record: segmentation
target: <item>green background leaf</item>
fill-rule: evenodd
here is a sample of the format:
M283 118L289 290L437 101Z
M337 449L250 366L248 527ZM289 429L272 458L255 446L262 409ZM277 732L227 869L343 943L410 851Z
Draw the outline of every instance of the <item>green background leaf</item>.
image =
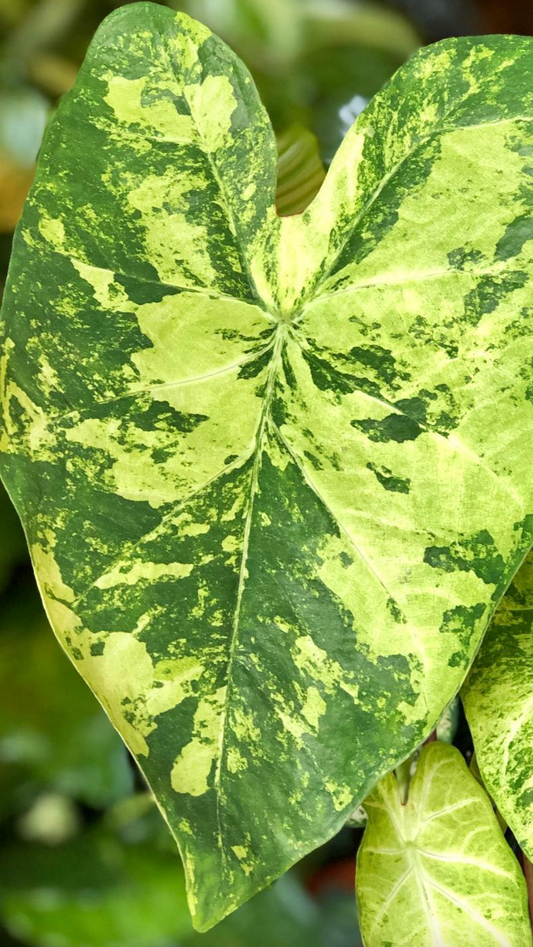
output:
M486 634L481 648L461 694L475 746L477 762L485 785L528 858L533 859L533 570L533 555L530 554L504 597Z
M325 176L324 168L320 158L317 139L314 135L303 127L294 126L277 138L278 156L276 199L276 210L282 216L300 213L309 205L318 192Z
M28 846L22 851L13 847L4 853L0 889L0 909L11 933L38 947L45 947L53 942L69 944L73 947L108 947L112 944L122 947L165 947L191 934L184 887L176 857L146 845L127 846L101 832L92 832L60 847Z
M532 943L525 883L518 864L503 836L487 796L469 772L461 755L453 746L435 742L424 748L410 790L407 805L402 805L395 775L389 775L379 784L365 803L368 814L368 824L357 860L357 893L364 947L433 947L438 944L456 947L527 947Z
M318 136L322 158L329 164L347 129L341 115L349 103L373 96L398 68L418 47L421 41L414 27L404 15L380 4L331 0L278 0L268 3L257 0L176 0L172 5L203 22L226 41L251 68L262 100L277 132L283 133L295 124L308 128Z
M35 183L17 235L4 308L2 474L27 530L40 587L56 633L141 765L182 851L196 926L206 929L338 830L379 777L412 751L433 727L465 676L493 608L531 544L533 501L529 459L533 445L530 395L533 343L527 317L530 254L532 43L519 37L449 41L418 54L365 110L343 144L317 197L303 215L281 219L275 214L276 156L275 137L245 67L203 26L150 3L122 7L99 29L78 80L47 131Z

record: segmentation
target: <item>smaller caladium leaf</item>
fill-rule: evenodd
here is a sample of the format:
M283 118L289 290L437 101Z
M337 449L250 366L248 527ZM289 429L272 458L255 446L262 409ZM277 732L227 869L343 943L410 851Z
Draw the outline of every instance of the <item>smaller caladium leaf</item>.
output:
M513 831L521 847L531 860L533 855L533 555L531 553L519 572L497 611L462 693L463 702L474 741L480 773L498 808Z
M526 888L518 863L504 839L487 796L471 774L458 750L438 741L425 747L412 783L407 804L402 806L398 785L393 773L381 781L365 803L368 816L368 825L358 856L357 889L361 926L365 947L497 947L529 947L532 942L529 926Z

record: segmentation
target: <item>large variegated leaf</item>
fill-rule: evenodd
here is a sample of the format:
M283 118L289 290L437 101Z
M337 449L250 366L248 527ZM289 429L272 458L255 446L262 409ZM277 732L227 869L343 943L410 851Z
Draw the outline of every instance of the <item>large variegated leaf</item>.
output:
M475 745L477 762L485 785L528 858L533 861L533 554L529 555L496 612L462 692L463 702Z
M532 290L533 40L516 38L450 41L417 55L361 115L338 154L319 194L302 216L279 219L274 210L277 146L247 70L206 28L159 5L123 6L100 27L77 82L47 132L34 185L15 242L3 317L1 472L25 525L43 597L56 633L141 764L182 850L195 924L205 929L337 830L378 778L420 743L461 684L493 608L533 539Z
M408 803L402 806L399 788L393 773L381 781L365 802L368 824L358 855L357 890L361 927L365 947L530 947L532 940L528 911L526 886L518 863L505 840L486 794L468 770L458 750L444 743L433 743L424 748L410 789Z

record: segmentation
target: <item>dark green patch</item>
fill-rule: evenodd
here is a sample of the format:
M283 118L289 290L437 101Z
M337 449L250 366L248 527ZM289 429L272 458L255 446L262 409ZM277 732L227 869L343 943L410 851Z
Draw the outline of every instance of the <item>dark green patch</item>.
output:
M479 264L483 259L483 254L478 250L477 250L463 246L452 251L447 255L450 266L455 269L462 271L470 264L471 265Z
M168 448L155 448L151 454L152 458L156 464L164 464L169 460L172 455L174 451Z
M526 284L529 276L524 272L518 271L510 273L504 277L485 275L478 282L475 288L466 295L464 301L464 318L470 325L477 325L485 314L493 313L503 300L515 291ZM509 252L509 256L516 255Z
M517 801L518 805L524 808L529 808L533 803L533 789L528 789L521 793ZM523 776L519 780L519 784L523 782Z
M421 425L425 425L427 421L427 409L426 404L422 397L412 397L399 400L395 402L395 406L400 411ZM438 397L430 392L421 391L420 394L426 396L430 399Z
M387 490L393 492L397 492L406 494L409 493L411 480L395 476L388 468L384 467L380 468L371 462L366 465L375 475L380 484Z
M395 601L395 600L389 597L387 601L387 608L389 612L397 623L406 624L407 620L405 615Z
M497 549L493 538L487 530L482 530L472 538L460 540L447 547L430 546L426 548L424 555L424 562L436 569L449 573L457 570L464 571L472 571L487 584L498 584L505 569L505 561Z
M239 371L238 376L239 379L248 379L258 377L269 365L272 355L270 348L268 351L264 352L259 356L242 365Z
M304 450L304 456L308 459L312 466L315 470L319 470L323 469L323 465L317 456L308 450Z
M287 384L290 389L296 390L297 386L297 380L288 357L286 347L284 347L282 353L282 366L285 378Z
M418 423L412 419L402 414L390 414L382 420L367 419L363 420L352 420L351 425L366 434L371 441L378 442L387 442L394 441L399 443L415 440L424 432Z
M448 661L448 667L464 667L468 662L472 638L480 621L486 613L487 607L483 602L472 606L466 606L460 605L446 611L443 616L440 628L440 633L452 634L457 638L460 648L451 655Z
M498 242L496 249L496 255L498 259L504 261L516 256L521 252L526 243L533 239L533 216L526 214L515 219L508 226L504 234Z
M324 391L331 391L337 394L351 394L357 387L354 380L334 368L326 361L313 354L306 351L303 354L309 366L313 382L318 389Z
M375 344L365 347L355 346L350 351L350 355L356 363L373 370L377 376L389 385L393 385L395 381L399 378L405 379L407 376L403 373L399 373L396 366L396 360L392 352L379 345Z

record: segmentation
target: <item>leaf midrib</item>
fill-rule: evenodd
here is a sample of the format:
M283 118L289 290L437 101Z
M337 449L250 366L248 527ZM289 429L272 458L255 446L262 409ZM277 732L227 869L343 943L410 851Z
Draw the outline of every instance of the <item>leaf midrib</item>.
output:
M479 270L451 268L409 272L403 275L386 274L382 277L378 271L375 278L369 277L366 282L352 284L344 289L315 295L305 304L305 310L310 309L315 303L320 304L327 300L354 294L362 290L416 283L433 280L447 279L451 277L479 279L485 276L500 276L511 269L510 260L516 260L516 256L508 260L495 263ZM305 318L305 312L301 312L298 322Z
M216 802L218 840L224 868L227 861L223 832L223 825L221 803L221 789L226 740L228 712L231 704L231 690L233 682L233 668L239 636L239 624L242 601L247 574L247 564L254 508L263 453L265 433L275 388L276 377L286 336L286 325L280 321L276 330L272 356L270 362L262 409L257 428L254 451L255 456L250 478L250 492L248 510L245 521L236 600L226 675L226 688L224 704L220 718L220 724L217 761L215 770L214 783Z
M194 113L189 99L186 92L187 84L183 82L181 92L189 110L189 115L197 132L200 144L207 159L220 193L237 246L252 295L261 308L265 308L265 303L258 289L253 276L245 245L238 227L232 204L228 196L226 187L221 176L212 151L208 146L201 128ZM168 48L164 43L167 60L171 74L175 75ZM179 78L175 76L179 89L180 87Z

